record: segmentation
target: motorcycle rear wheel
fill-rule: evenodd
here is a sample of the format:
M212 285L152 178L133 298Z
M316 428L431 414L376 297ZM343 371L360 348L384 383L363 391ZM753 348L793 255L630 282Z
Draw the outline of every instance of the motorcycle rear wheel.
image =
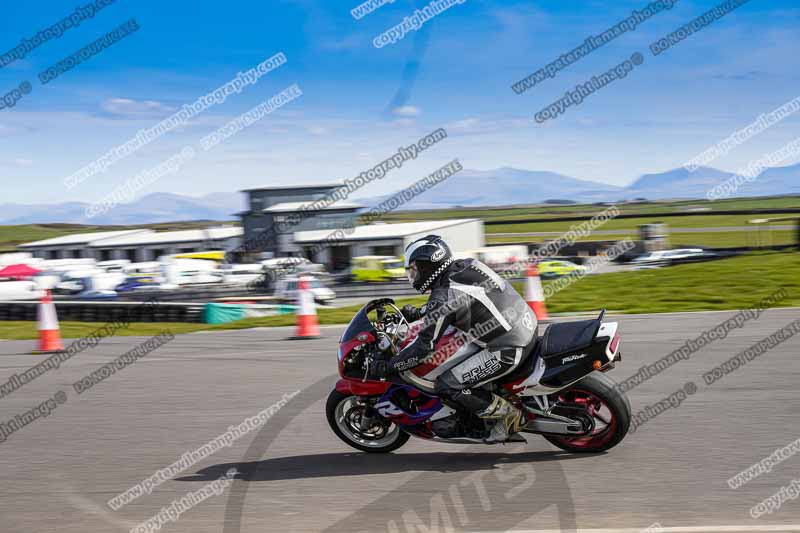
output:
M344 442L355 449L369 453L389 453L401 447L409 440L410 436L395 425L391 423L370 427L370 431L363 431L358 424L362 408L357 404L358 396L342 393L334 389L329 395L326 405L326 416L329 424L334 433Z
M543 435L546 440L563 450L572 452L589 453L603 452L617 445L627 434L631 419L631 409L629 400L625 394L614 389L616 382L604 374L597 372L593 372L570 387L554 394L553 398L565 402L583 404L595 419L595 423L600 422L591 435L578 437L570 437L554 435Z

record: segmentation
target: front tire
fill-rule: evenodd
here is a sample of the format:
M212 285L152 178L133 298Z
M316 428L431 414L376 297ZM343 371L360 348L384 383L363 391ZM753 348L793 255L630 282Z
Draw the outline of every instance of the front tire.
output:
M597 422L601 423L603 427L596 428L590 436L574 437L568 437L552 435L543 435L548 441L563 450L571 452L592 453L603 452L617 445L627 434L631 419L631 409L629 400L625 394L614 389L616 382L604 374L597 372L593 372L575 384L553 395L558 399L569 402L582 403L590 412Z
M326 416L329 424L334 433L344 442L355 449L369 453L389 453L401 447L411 438L397 426L386 420L382 419L386 423L373 425L366 431L362 430L359 425L363 407L358 404L359 397L351 394L345 394L334 389L329 395L326 405Z

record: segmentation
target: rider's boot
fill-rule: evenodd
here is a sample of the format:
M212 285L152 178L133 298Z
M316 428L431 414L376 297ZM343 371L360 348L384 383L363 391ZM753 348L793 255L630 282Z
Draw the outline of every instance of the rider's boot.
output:
M476 415L485 420L490 421L491 425L488 436L484 440L485 443L490 444L506 442L527 442L525 438L518 434L522 421L523 415L521 411L508 401L501 397L494 394L491 404L484 410Z

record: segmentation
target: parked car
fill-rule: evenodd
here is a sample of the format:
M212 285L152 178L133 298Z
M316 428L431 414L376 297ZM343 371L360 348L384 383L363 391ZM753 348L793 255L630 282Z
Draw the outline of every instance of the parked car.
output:
M96 263L96 268L104 270L106 272L125 272L125 268L133 263L129 260L110 260Z
M498 271L503 270L521 261L526 261L529 255L527 245L500 245L498 246L487 246L480 248L453 253L456 259L471 258L477 259Z
M692 248L690 249L680 249L656 251L635 258L632 263L636 269L656 268L677 263L705 260L718 257L716 253L706 251L699 248Z
M564 276L575 275L579 275L583 273L587 270L587 268L568 261L558 260L548 260L546 261L542 261L537 264L539 274L542 279L553 279Z
M84 282L85 277L81 276L76 278L70 277L65 277L62 282L57 283L53 289L53 293L56 294L72 295L82 292L86 289Z
M353 257L351 265L351 276L354 281L380 282L406 278L403 263L398 257L390 256L372 255L374 256L367 256Z
M277 280L274 296L282 301L295 302L298 298L298 284L299 278L295 276L288 276ZM311 276L307 276L310 284L310 288L315 300L320 303L325 303L334 300L336 296L335 292L328 288L319 280Z
M158 276L145 276L139 275L137 276L131 276L126 279L114 289L117 293L124 292L128 292L136 290L149 289L157 289L160 283Z
M260 261L260 264L264 266L266 271L267 270L279 273L293 274L298 273L307 273L317 275L325 273L325 266L321 264L312 262L308 259L303 257L281 257L277 258L273 258Z
M78 295L77 298L85 300L97 300L114 299L118 296L116 292L111 290L103 290L91 289L93 290L88 290Z
M51 288L54 294L73 295L87 290L87 279L94 275L104 272L98 269L92 268L90 269L65 271L58 273L59 278Z
M147 262L131 263L123 266L123 271L128 277L141 276L157 276L162 274L162 263L155 261L151 261Z

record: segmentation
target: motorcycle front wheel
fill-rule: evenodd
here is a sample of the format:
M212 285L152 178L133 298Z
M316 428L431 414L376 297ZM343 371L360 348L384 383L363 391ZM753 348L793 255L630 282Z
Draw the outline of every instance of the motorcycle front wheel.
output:
M370 453L386 453L394 451L402 446L409 440L410 436L398 427L382 417L378 417L366 428L362 427L362 421L366 407L363 402L358 396L342 393L334 389L329 395L326 405L326 414L329 425L335 434L348 445L358 450Z

